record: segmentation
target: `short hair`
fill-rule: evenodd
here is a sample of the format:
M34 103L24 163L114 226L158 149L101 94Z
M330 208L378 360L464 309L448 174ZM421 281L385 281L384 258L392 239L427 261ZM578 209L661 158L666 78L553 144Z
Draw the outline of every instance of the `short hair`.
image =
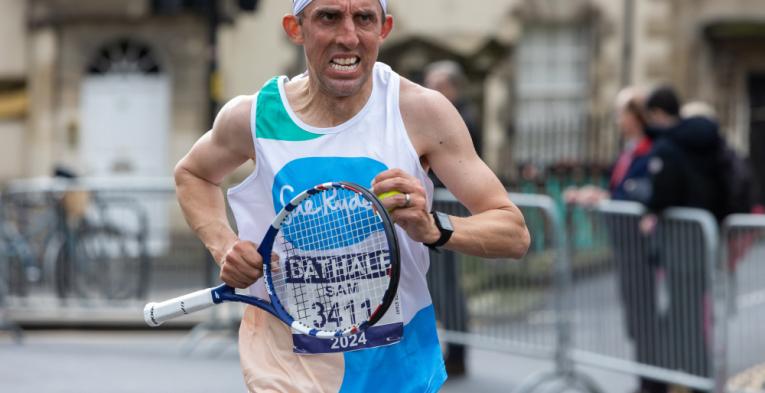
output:
M425 67L424 72L425 76L429 75L429 74L441 72L447 75L449 81L454 87L461 88L466 84L467 80L462 67L456 61L450 60L440 60L429 64Z
M298 19L298 24L302 25L303 23L305 9L303 9L296 15L294 16ZM387 16L388 14L385 8L382 7L382 4L380 7L382 11L381 25L382 24L384 24Z
M716 110L709 104L705 102L701 101L694 101L684 104L680 111L681 115L685 118L694 117L703 117L707 118L711 120L717 120L717 115Z
M676 117L680 117L680 101L674 88L668 85L661 85L651 91L646 100L645 104L646 110L651 110L658 109L669 115Z

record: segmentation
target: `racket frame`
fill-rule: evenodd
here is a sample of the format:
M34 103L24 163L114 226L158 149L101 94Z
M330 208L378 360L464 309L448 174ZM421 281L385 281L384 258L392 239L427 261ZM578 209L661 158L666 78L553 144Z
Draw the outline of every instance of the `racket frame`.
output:
M275 218L263 238L257 250L263 258L263 280L271 303L256 297L238 294L233 288L225 284L216 287L211 290L214 304L226 301L235 301L253 305L262 309L277 317L299 333L320 338L329 338L353 335L363 331L377 323L384 315L390 307L395 299L400 277L400 251L393 223L383 205L375 195L365 188L351 182L326 182L306 190L296 196L287 204L283 208ZM342 330L321 330L305 324L293 318L285 309L275 292L275 287L271 274L271 254L274 242L285 218L306 199L313 195L333 188L343 188L362 195L370 202L375 212L381 219L390 249L389 285L384 294L382 300L366 321Z

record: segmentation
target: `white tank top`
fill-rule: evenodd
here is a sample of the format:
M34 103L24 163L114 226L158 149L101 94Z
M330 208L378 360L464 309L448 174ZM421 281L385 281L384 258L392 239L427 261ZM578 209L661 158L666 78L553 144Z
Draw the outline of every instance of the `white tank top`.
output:
M400 76L384 64L378 63L374 65L372 94L360 112L341 125L329 128L317 128L302 122L291 108L287 100L284 86L288 77L277 77L267 82L255 98L252 105L251 126L255 146L256 168L246 180L228 191L228 199L235 218L240 239L259 243L274 217L286 202L302 191L317 184L330 181L349 181L368 187L378 173L386 169L399 168L420 180L426 189L429 208L432 201L433 185L421 165L404 125L399 107ZM425 278L429 263L428 251L425 246L410 239L400 227L396 226L402 261L402 270L398 293L402 308L403 321L406 325L419 310L432 305ZM262 281L258 281L249 289L254 295L265 298L266 292Z

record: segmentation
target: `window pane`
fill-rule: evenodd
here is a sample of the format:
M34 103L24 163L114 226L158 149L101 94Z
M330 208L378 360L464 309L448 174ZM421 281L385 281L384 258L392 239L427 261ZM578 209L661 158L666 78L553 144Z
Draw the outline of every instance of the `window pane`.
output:
M541 164L546 164L565 159L583 159L583 142L587 103L589 92L589 67L590 47L588 27L583 25L537 25L528 27L521 38L516 55L517 75L516 92L517 104L515 154L516 161L534 161Z

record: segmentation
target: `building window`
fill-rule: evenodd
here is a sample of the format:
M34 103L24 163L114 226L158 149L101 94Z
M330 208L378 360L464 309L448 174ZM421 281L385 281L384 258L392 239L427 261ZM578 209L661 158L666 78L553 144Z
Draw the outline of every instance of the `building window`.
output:
M144 44L131 39L123 38L109 43L101 47L96 53L88 65L87 70L88 74L94 75L113 74L158 74L162 72L161 68L150 47Z
M584 25L547 24L527 26L523 32L515 57L516 71L516 110L515 127L517 134L515 145L515 157L517 161L546 165L563 160L584 160L585 132L590 90L589 72L591 52L590 28Z

